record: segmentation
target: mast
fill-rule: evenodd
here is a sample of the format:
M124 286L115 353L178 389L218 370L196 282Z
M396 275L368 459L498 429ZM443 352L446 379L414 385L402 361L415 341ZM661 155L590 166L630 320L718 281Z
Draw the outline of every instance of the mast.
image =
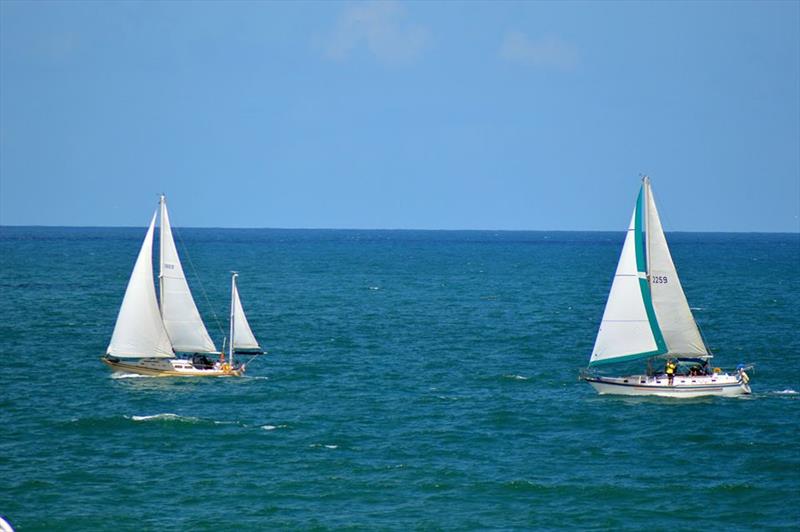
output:
M163 317L164 287L164 283L163 279L164 273L163 269L164 241L165 243L164 234L165 228L164 219L165 195L161 194L159 198L159 214L160 218L159 227L159 302L158 300L160 313Z
M643 206L643 214L645 235L644 235L646 247L646 277L649 285L651 274L651 258L650 235L650 219L649 215L650 195L650 181L649 176L646 175L642 178L645 191L645 200Z
M233 368L234 335L235 331L235 306L236 284L236 279L238 275L236 272L232 272L231 297L230 319L229 342L229 365Z

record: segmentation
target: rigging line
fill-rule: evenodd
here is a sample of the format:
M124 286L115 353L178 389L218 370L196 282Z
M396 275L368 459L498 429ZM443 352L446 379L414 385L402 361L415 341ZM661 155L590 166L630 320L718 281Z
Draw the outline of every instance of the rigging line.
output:
M182 238L181 233L178 228L173 225L173 233L177 234L179 242L185 257L188 261L194 276L206 302L207 306L210 310L218 328L219 333L224 336L225 334L218 316L217 315L204 288L203 284L199 276L186 246Z

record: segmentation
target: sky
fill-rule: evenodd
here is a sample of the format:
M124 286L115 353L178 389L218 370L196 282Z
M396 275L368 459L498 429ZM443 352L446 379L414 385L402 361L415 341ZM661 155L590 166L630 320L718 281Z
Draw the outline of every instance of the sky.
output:
M643 174L649 174L666 231L800 232L800 2L248 2L15 2L0 2L0 225L146 226L162 192L168 197L173 225L187 227L236 227L538 230L625 230Z

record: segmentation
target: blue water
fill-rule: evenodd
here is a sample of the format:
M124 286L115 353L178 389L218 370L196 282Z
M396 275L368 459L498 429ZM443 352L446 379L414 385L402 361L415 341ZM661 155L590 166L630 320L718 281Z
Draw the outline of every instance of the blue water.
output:
M0 243L0 512L19 530L211 530L284 528L415 529L555 528L636 529L780 529L800 526L800 237L796 234L668 234L688 300L716 358L715 365L756 364L749 398L680 400L599 396L576 376L589 359L624 233L253 230L182 229L178 245L199 307L218 345L226 325L230 269L240 271L240 293L253 330L269 352L241 379L114 378L101 361L145 229L1 228Z

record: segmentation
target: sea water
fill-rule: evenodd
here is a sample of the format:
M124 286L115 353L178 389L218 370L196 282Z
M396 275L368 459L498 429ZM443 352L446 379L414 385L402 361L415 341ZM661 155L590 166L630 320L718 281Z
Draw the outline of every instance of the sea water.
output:
M119 378L101 363L145 229L2 228L0 238L0 511L18 530L207 530L313 528L387 529L584 528L607 529L781 529L800 526L800 237L796 234L667 234L688 301L719 367L753 362L752 395L741 398L664 399L599 396L576 376L588 361L625 233L264 230L185 229L177 231L178 247L199 308L219 348L226 330L231 269L238 271L241 298L254 333L270 354L252 362L242 379Z

